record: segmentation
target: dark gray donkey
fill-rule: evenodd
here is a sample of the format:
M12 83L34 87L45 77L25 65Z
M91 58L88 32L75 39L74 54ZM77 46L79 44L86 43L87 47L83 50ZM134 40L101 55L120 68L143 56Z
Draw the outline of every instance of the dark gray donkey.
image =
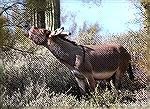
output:
M64 28L60 28L55 30L56 31L50 31L45 29L41 29L34 27L32 27L29 31L28 35L29 37L34 43L38 45L42 45L50 50L55 57L62 63L66 65L67 67L73 71L77 81L80 88L81 93L84 94L88 91L87 90L86 84L88 84L89 89L94 92L96 85L96 80L106 80L114 76L114 80L113 82L116 89L119 89L122 80L123 75L128 69L128 73L131 80L135 79L134 78L132 71L130 60L131 60L131 56L130 55L125 48L119 45L78 45L74 42L67 39L64 37L69 35L71 34L67 32L63 32Z

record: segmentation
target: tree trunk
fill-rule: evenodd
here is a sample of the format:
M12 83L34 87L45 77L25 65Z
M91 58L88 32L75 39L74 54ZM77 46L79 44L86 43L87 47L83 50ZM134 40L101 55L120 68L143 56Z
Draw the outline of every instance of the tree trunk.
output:
M48 17L46 18L50 20L46 20L51 22L47 22L47 23L46 27L50 28L52 30L54 30L60 27L60 0L50 0L49 2L49 6L50 10L49 11L51 12L48 12L50 16L46 16Z
M45 28L45 11L41 10L38 10L37 13L37 27L41 28Z
M54 29L56 29L60 27L60 0L53 0L54 2Z
M35 1L37 2L37 8L36 6L37 14L37 27L41 28L45 28L45 24L46 26L45 21L45 16L46 4L46 0L41 0L43 1L40 0ZM42 5L42 6L41 7L41 5Z
M43 1L39 0L27 0L27 6L30 12L32 19L30 23L35 26L39 27L40 28L44 28L48 29L53 30L60 27L60 0L41 0Z

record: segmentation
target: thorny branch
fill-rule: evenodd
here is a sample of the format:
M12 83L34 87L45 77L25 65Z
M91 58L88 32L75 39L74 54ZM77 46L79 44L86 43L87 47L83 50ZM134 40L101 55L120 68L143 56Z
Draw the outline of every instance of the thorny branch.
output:
M24 7L24 4L20 2L17 2L13 4L12 5L5 8L4 8L0 14L0 16L9 9L13 7L14 5L19 4L23 5Z
M19 49L13 47L8 45L4 45L0 48L4 48L4 47L13 49L21 52L24 53L35 54L32 52L26 51Z

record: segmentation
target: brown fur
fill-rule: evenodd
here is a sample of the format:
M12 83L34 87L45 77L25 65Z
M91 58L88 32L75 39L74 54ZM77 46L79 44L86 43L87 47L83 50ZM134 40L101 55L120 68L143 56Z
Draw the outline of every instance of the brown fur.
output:
M123 75L126 71L127 70L130 63L131 56L123 46L117 45L78 45L74 42L67 39L63 36L61 36L61 32L55 36L56 35L51 36L49 31L40 32L41 29L34 28L30 28L29 35L32 41L33 40L37 45L42 45L48 48L59 61L64 64L69 68L74 71L75 72L73 72L75 76L80 88L81 88L81 93L85 94L86 90L86 84L88 84L91 91L94 91L96 86L96 81L99 80L106 80L112 77L113 76L115 76L115 80L114 83L116 88L119 89L119 88ZM132 76L132 72L130 72L131 74Z

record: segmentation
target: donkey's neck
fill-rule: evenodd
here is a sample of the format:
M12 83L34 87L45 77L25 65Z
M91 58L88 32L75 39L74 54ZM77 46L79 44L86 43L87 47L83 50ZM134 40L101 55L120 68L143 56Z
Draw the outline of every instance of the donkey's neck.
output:
M66 64L72 67L76 66L75 65L76 57L76 55L80 55L83 56L83 51L81 47L77 45L73 44L72 43L67 41L60 38L58 38L54 40L50 40L50 38L46 46L57 59L61 62L66 65Z

